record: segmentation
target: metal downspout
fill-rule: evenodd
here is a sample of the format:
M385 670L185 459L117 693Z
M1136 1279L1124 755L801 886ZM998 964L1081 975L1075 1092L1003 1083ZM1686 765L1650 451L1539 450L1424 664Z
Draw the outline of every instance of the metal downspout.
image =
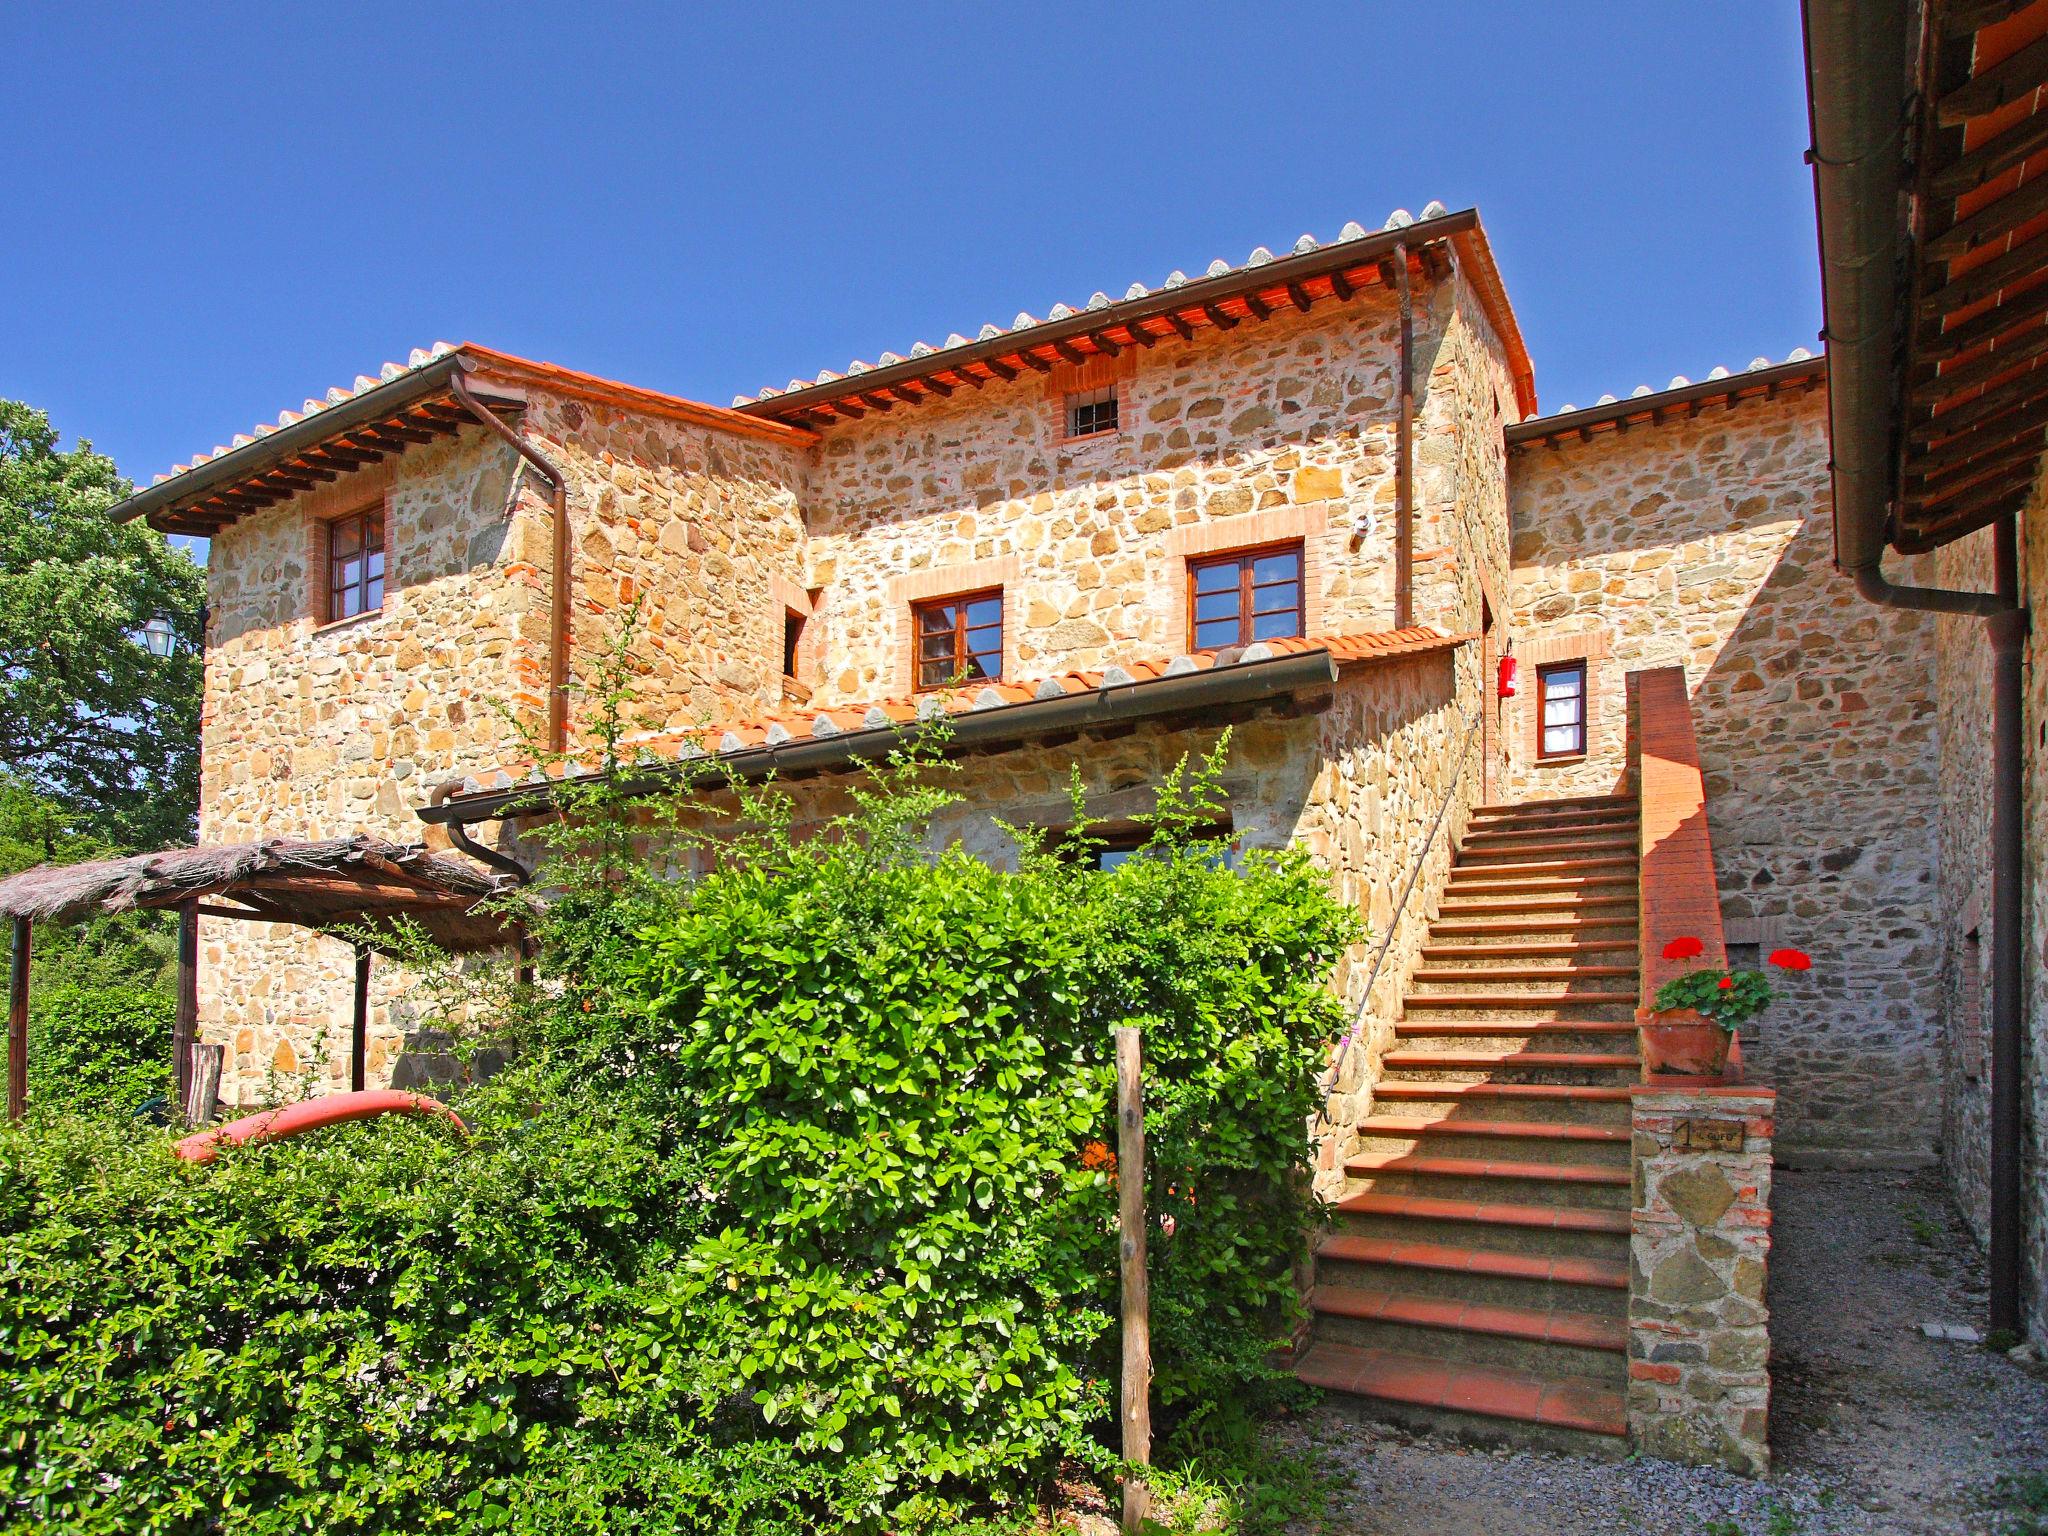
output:
M1991 593L1895 586L1881 572L1898 466L1899 275L1909 95L1908 65L1909 9L1906 0L1803 0L1804 37L1829 371L1831 470L1837 562L1868 601L1895 608L1984 618L1993 654L1992 737L1993 1079L1991 1097L1990 1325L2017 1331L2020 1323L2020 1044L2022 1024L2023 734L2021 663L2028 616L2020 601L2014 531L2009 518L1998 529L1996 590Z
M1397 242L1392 255L1399 319L1398 362L1398 387L1399 403L1396 427L1396 492L1394 629L1406 629L1413 621L1413 556L1414 545L1412 420L1414 403L1413 368L1413 318L1408 245Z
M449 376L452 395L474 418L507 443L540 473L549 486L552 510L551 589L546 730L547 750L558 755L567 749L568 655L570 627L570 545L565 477L553 463L483 405L467 388L460 367Z
M451 843L462 852L492 868L511 876L522 886L532 882L533 872L516 859L475 841L468 833L466 824L457 818L445 821ZM461 791L465 781L461 776L438 783L430 793L429 808L439 809L451 795Z

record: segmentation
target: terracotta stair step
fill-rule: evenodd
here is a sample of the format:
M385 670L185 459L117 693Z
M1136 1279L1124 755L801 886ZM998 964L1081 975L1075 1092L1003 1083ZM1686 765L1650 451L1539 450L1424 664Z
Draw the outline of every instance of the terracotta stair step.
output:
M1328 1390L1422 1408L1470 1414L1620 1438L1627 1433L1624 1392L1586 1379L1541 1377L1500 1367L1457 1364L1397 1352L1325 1343L1314 1346L1296 1365L1297 1378Z
M1353 1286L1316 1286L1310 1304L1316 1313L1425 1328L1474 1333L1618 1353L1626 1352L1627 1330L1626 1318L1567 1311L1476 1302Z
M1597 1104L1628 1103L1632 1096L1629 1086L1604 1085L1382 1081L1373 1088L1375 1101L1487 1100Z
M1639 856L1632 852L1617 856L1599 856L1567 854L1552 858L1476 863L1460 860L1451 871L1451 879L1481 877L1491 878L1533 874L1554 875L1575 872L1590 872L1638 869L1640 862Z
M1539 800L1484 805L1475 808L1473 815L1495 815L1565 813L1588 809L1611 809L1619 807L1635 807L1639 802L1633 794L1607 794L1548 798Z
M1447 891L1440 908L1440 920L1455 920L1469 915L1490 914L1529 916L1567 914L1575 922L1635 926L1640 905L1633 894L1588 896L1570 893L1544 894L1522 897L1476 894L1461 897Z
M1640 812L1635 806L1629 806L1504 815L1474 814L1466 828L1466 836L1520 833L1566 833L1588 828L1607 830L1619 827L1640 832Z
M1634 953L1638 946L1634 938L1619 938L1614 940L1536 941L1465 944L1446 944L1426 941L1419 951L1425 960L1450 959L1531 959L1548 958L1571 959L1598 953ZM1638 967L1628 965L1627 970L1634 973Z
M1418 983L1439 983L1465 981L1482 983L1569 980L1584 978L1608 978L1638 975L1637 965L1574 964L1554 967L1522 967L1500 966L1450 967L1434 966L1419 968L1411 978Z
M1633 992L1581 991L1545 993L1453 993L1411 995L1403 1000L1404 1011L1418 1009L1446 1009L1518 1011L1584 1006L1637 1006L1640 994Z
M1398 1050L1385 1053L1381 1061L1386 1070L1476 1070L1508 1068L1639 1071L1641 1063L1638 1055L1573 1052L1507 1051L1427 1051Z
M1428 1196L1396 1195L1369 1191L1346 1196L1335 1203L1336 1210L1351 1215L1401 1218L1552 1231L1557 1230L1628 1236L1631 1231L1631 1213L1625 1210L1473 1201ZM1547 1272L1531 1278L1552 1278Z
M1629 1128L1527 1120L1489 1121L1446 1119L1433 1117L1375 1113L1362 1119L1356 1127L1360 1135L1411 1136L1459 1136L1480 1138L1579 1141L1606 1144L1629 1141L1631 1133Z
M1597 1289L1627 1291L1628 1262L1469 1247L1457 1245L1335 1234L1323 1238L1315 1250L1319 1259L1399 1269L1405 1267L1496 1278L1584 1286Z
M1499 939L1503 942L1519 942L1506 936L1529 933L1578 935L1592 929L1616 931L1614 939L1575 938L1544 942L1624 945L1632 950L1638 946L1636 904L1632 901L1609 903L1610 912L1587 912L1580 903L1567 901L1528 910L1510 904L1474 904L1472 916L1448 909L1430 926L1430 941L1467 937Z
M1461 846L1457 858L1459 866L1515 859L1614 857L1640 859L1637 837L1596 838L1591 837L1501 845L1469 839Z
M1445 899L1489 897L1509 895L1598 897L1612 901L1632 897L1638 888L1634 874L1622 876L1579 872L1562 875L1520 875L1497 879L1474 879L1455 873L1445 891Z
M1439 1020L1422 1023L1396 1022L1395 1038L1482 1036L1507 1034L1537 1037L1549 1035L1597 1034L1633 1037L1638 1032L1634 1020L1556 1020L1546 1019L1515 1022L1486 1020Z
M1436 1156L1403 1152L1355 1154L1344 1162L1345 1173L1356 1176L1396 1173L1429 1177L1498 1179L1522 1182L1572 1183L1593 1186L1627 1186L1630 1182L1629 1168L1587 1164Z
M1636 845L1640 836L1639 822L1633 816L1617 816L1610 818L1559 823L1522 825L1506 822L1470 827L1463 841L1465 846L1510 847L1549 840L1580 839L1614 840Z

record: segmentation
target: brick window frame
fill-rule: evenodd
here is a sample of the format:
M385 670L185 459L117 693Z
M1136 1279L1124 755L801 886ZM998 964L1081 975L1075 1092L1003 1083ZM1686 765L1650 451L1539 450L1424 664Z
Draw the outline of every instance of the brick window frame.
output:
M1308 562L1304 539L1296 539L1187 557L1185 563L1184 639L1190 652L1250 645L1262 639L1296 638L1308 634ZM1293 633L1258 636L1251 632L1258 613L1257 565L1267 557L1290 554L1294 560L1295 605L1290 609L1275 609L1270 612L1291 612L1295 618ZM1205 644L1198 638L1199 628L1204 622L1223 622L1219 619L1200 620L1197 597L1204 573L1233 565L1238 566L1238 637L1221 645ZM1264 584L1269 587L1287 584L1283 582Z
M986 589L931 597L912 602L910 627L914 692L932 692L954 687L983 686L1001 683L1006 678L1007 609L1002 588ZM943 676L928 677L925 670L936 660L925 650L925 641L949 633L952 640L951 666ZM984 656L989 627L996 629L993 652L996 668L995 675L963 676L968 661ZM948 608L942 628L931 625ZM992 608L994 620L985 617Z
M1510 733L1519 735L1527 764L1534 768L1566 767L1599 758L1615 749L1614 731L1627 712L1618 680L1611 671L1612 648L1607 630L1581 630L1560 634L1517 638L1511 652L1519 659L1524 679L1512 704L1521 712ZM1577 753L1546 755L1542 749L1542 675L1553 665L1584 665L1585 751Z
M388 508L383 497L316 521L317 566L314 613L317 626L356 622L383 612L391 575ZM353 574L341 564L348 556L341 551L351 542L358 553ZM352 601L356 604L352 611L341 611Z
M1298 543L1302 546L1302 622L1304 635L1312 637L1325 633L1325 589L1328 577L1331 541L1344 536L1330 531L1329 502L1292 505L1176 526L1165 534L1164 553L1169 563L1151 581L1165 583L1168 591L1152 600L1168 613L1168 645L1182 645L1192 637L1192 612L1186 568L1189 562L1271 545Z
M818 670L819 635L816 621L822 593L809 591L779 576L770 575L768 584L772 611L779 616L779 671L782 697L799 703L808 701L813 693L811 680Z
M1591 700L1591 668L1588 658L1582 656L1541 664L1534 670L1534 725L1536 758L1542 762L1575 762L1585 759L1590 749L1592 723ZM1560 693L1559 702L1577 700L1576 744L1567 748L1552 748L1548 741L1550 730L1565 728L1548 721L1551 680L1575 675L1576 687L1573 693Z
M916 658L917 645L914 607L929 600L1000 590L1003 604L1003 678L1020 676L1019 640L1021 633L1021 560L1013 554L958 565L925 567L889 578L887 585L888 619L895 632L894 695L904 698L918 692Z
M1114 434L1121 430L1122 402L1115 381L1092 389L1071 392L1064 396L1062 404L1065 435L1068 440Z

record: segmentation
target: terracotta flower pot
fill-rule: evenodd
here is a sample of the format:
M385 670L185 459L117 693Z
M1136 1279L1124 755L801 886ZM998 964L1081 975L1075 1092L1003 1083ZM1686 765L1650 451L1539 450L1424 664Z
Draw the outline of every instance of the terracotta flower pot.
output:
M1695 1077L1718 1077L1724 1074L1730 1047L1731 1032L1692 1009L1662 1011L1638 1010L1637 1017L1645 1071L1650 1074Z

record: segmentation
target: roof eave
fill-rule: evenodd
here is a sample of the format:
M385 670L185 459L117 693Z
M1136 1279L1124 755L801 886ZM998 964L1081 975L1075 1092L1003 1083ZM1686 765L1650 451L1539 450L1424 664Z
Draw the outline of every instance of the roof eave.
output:
M349 431L362 429L411 406L447 393L449 378L458 367L467 367L459 352L451 352L351 397L141 490L116 505L109 514L120 523L155 516L276 467ZM524 402L508 398L494 403L515 406Z
M1534 408L1533 380L1527 350L1484 241L1477 208L1467 208L1224 273L1035 325L956 347L945 348L834 380L740 404L732 408L748 415L780 420L846 398L1091 334L1240 296L1246 292L1296 282L1352 267L1376 263L1401 246L1413 248L1441 241L1455 241L1460 254L1478 269L1474 276L1510 358L1525 411Z
M1339 664L1325 648L1175 675L1107 685L1090 691L946 714L950 750L999 746L1046 733L1108 725L1194 709L1255 702L1335 683ZM756 747L630 771L629 791L648 793L732 777L754 781L771 774L838 768L856 760L878 762L916 733L923 722L914 721ZM564 784L589 783L602 775L584 773L566 781L522 784L454 797L416 810L422 821L471 823L537 814L552 807Z
M1824 380L1828 369L1824 354L1627 398L1570 412L1525 420L1506 427L1506 440L1510 448L1560 440L1640 417L1658 418L1664 412L1722 401L1732 402L1754 395L1775 396L1790 387L1816 385Z

